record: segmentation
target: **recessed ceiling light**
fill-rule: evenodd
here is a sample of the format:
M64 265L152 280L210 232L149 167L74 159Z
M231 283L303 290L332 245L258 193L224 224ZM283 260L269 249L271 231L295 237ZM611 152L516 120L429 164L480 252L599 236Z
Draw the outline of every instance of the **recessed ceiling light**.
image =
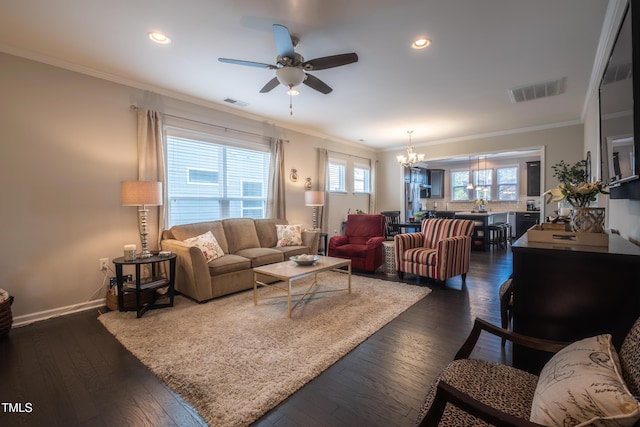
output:
M426 38L418 38L420 39L416 39L412 44L412 47L415 49L421 49L426 47L430 45L431 44L431 40Z
M158 32L150 32L148 35L151 40L157 43L162 44L168 44L172 41L169 37L162 33Z

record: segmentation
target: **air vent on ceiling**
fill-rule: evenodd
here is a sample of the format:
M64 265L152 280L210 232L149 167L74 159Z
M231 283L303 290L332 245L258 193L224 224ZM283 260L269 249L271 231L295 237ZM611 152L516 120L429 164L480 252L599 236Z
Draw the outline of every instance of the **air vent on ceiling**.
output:
M224 101L225 102L238 106L242 107L246 107L248 104L248 103L243 101L237 100L230 98L225 98Z
M552 96L558 95L564 92L566 79L563 77L561 79L543 82L512 88L508 90L510 98L513 103L517 103Z
M632 63L624 63L622 64L614 65L610 64L607 68L603 78L602 84L608 84L632 78Z

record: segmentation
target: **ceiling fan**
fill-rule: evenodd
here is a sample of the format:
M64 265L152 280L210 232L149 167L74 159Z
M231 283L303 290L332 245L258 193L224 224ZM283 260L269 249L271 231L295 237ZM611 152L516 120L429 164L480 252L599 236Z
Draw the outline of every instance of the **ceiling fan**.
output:
M264 85L259 93L267 93L282 83L291 90L302 83L324 94L330 93L333 89L316 77L307 72L323 70L353 63L358 61L357 53L348 53L317 58L305 61L302 55L294 51L298 42L298 38L292 37L287 27L277 24L273 24L273 31L278 54L275 65L227 58L217 58L221 62L276 70L276 76Z

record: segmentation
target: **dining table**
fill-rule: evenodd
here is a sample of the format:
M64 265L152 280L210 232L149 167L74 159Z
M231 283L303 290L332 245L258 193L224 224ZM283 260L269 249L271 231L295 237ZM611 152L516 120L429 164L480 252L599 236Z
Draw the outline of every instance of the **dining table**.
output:
M422 221L413 221L411 222L406 222L398 223L397 225L400 230L404 233L407 233L411 231L416 232L421 230Z

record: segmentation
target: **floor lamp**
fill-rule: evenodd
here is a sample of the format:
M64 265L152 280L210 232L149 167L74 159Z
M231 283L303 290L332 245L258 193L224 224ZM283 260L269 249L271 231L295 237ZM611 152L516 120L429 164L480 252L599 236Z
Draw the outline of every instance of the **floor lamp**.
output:
M142 247L141 252L137 257L144 258L150 258L151 254L147 246L147 237L148 233L147 224L148 210L147 206L158 206L163 204L162 195L162 182L140 181L121 181L121 202L122 206L139 206L138 212L139 218L139 229Z
M325 194L321 191L305 191L305 206L309 206L313 207L312 220L312 226L314 230L318 230L318 207L322 207L324 204L324 198Z

